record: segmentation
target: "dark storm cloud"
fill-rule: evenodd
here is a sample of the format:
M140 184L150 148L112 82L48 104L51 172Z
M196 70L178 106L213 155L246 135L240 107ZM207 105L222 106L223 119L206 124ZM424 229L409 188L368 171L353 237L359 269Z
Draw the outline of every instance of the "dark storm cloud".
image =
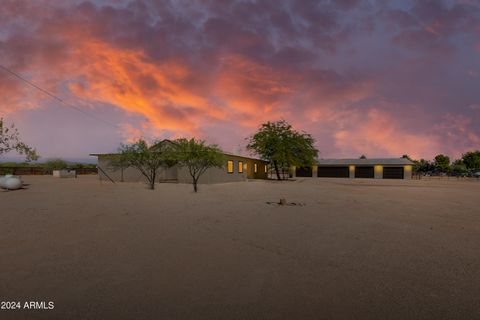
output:
M250 132L262 121L286 118L299 128L313 131L324 156L350 156L363 153L374 155L398 155L409 153L420 156L430 156L437 152L447 152L457 155L467 149L479 147L479 109L470 107L480 104L478 89L480 78L480 7L469 1L381 1L353 0L331 1L200 1L95 1L53 2L5 1L0 9L0 58L9 66L48 86L50 90L64 94L61 88L68 88L73 96L95 103L107 103L131 113L144 115L149 121L140 129L160 133L230 136L232 142L221 141L228 148L243 139L238 132ZM0 91L9 97L9 105L1 107L9 112L41 103L16 98L21 90L3 75L0 79Z

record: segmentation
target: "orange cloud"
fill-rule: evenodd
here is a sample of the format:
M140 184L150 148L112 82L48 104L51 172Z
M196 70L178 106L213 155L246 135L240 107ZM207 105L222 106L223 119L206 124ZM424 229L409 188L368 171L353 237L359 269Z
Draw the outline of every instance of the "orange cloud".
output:
M0 70L0 95L2 101L0 103L0 116L7 116L10 114L20 110L36 109L40 106L42 101L47 97L43 94L25 84L13 76L7 73L3 70Z
M105 103L125 112L111 112L121 124L118 135L127 140L135 138L194 136L236 144L262 122L284 118L300 130L311 132L332 156L357 154L398 156L404 153L426 157L436 152L455 152L478 146L478 128L476 115L478 94L474 91L478 73L469 59L465 65L454 53L463 41L449 41L456 33L469 40L464 43L480 53L477 27L472 27L473 37L460 21L474 21L468 10L458 10L454 16L446 15L451 10L442 5L436 5L437 10L430 10L431 3L416 6L402 15L404 21L390 31L379 16L378 26L365 33L362 28L355 28L356 18L338 20L334 15L323 24L313 23L325 20L322 13L299 6L266 5L265 10L252 3L233 6L202 3L187 9L155 3L130 2L127 6L85 1L72 3L61 1L35 2L7 0L0 11L0 53L2 62L35 83L69 102L93 114ZM0 115L59 103L0 71ZM465 80L452 77L456 70L466 70ZM291 21L309 21L313 21L307 30ZM463 113L463 117L441 117L448 114ZM361 21L370 19L370 12L364 12ZM378 105L379 100L391 101L392 105ZM103 109L101 117L108 119L110 112ZM470 107L456 110L457 102ZM262 14L271 11L271 18L266 20Z
M196 120L202 118L223 119L225 114L203 97L194 93L187 87L180 83L189 76L189 69L178 61L170 61L159 64L149 62L141 51L121 50L98 41L91 41L85 43L74 51L73 57L78 63L74 72L81 77L81 81L70 83L70 89L76 96L96 101L112 104L129 112L144 115L155 127L195 134L199 132L200 125Z
M343 154L347 154L357 153L358 155L365 154L372 157L379 156L389 156L398 157L404 154L408 154L414 158L427 155L434 155L437 150L441 150L440 141L437 140L437 136L433 135L407 132L398 127L392 116L387 113L377 109L372 109L367 112L366 116L358 113L349 115L349 123L357 123L357 125L347 129L337 131L334 136L336 146L340 149Z
M281 117L287 114L280 109L281 102L287 97L295 91L290 84L289 75L279 70L275 70L271 68L252 61L240 55L228 55L221 58L221 62L213 90L215 96L219 98L227 107L229 113L238 118L239 123L248 127L256 127L261 122Z

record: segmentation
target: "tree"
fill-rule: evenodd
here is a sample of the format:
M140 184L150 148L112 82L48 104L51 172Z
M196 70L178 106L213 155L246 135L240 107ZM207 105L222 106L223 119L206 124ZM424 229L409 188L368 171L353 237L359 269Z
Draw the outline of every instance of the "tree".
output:
M467 169L472 170L479 170L480 168L480 151L478 150L476 151L471 151L466 153L462 155L462 159Z
M0 155L13 151L15 151L22 155L25 155L27 162L33 161L38 159L39 157L35 150L27 145L21 141L19 137L19 133L17 129L13 124L9 127L5 126L3 118L0 118Z
M172 159L171 146L166 140L154 143L150 148L146 141L142 140L139 140L131 144L122 144L120 148L119 147L120 154L117 161L113 162L112 165L120 164L129 167L134 167L140 171L142 175L146 178L150 189L155 189L155 182L157 174L157 170L162 167L172 167L176 162Z
M453 172L457 175L466 175L468 171L466 166L463 160L461 159L454 161L451 168Z
M42 165L45 171L50 172L50 173L54 170L60 170L68 168L68 163L65 161L61 159L53 159L46 162Z
M189 173L192 178L192 182L195 193L198 191L197 185L200 177L209 168L216 167L220 168L224 166L226 160L222 151L215 145L206 145L204 140L189 139L181 139L175 140L175 147L174 151L175 159L179 165L187 168Z
M313 165L318 154L318 150L314 146L314 140L310 134L297 132L285 120L274 122L269 122L262 124L257 132L249 138L249 142L247 149L252 150L264 160L268 161L272 164L277 176L277 180L281 180L280 173L280 169L284 170L294 166L308 166Z
M434 161L435 169L441 172L445 173L450 171L450 159L449 157L442 154L438 154L440 155L435 156Z
M421 160L414 160L413 171L417 173L425 173L433 170L434 165L433 167L432 163L427 160L423 159L419 159Z

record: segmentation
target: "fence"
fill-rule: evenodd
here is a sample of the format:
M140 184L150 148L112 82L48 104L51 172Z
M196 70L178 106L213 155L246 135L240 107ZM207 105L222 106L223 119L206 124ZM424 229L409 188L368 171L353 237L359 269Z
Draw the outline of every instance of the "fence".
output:
M480 181L480 177L471 177L451 176L431 176L425 175L414 175L413 174L412 179L423 180L435 180L440 181L447 180L466 181Z
M51 175L53 172L42 167L0 167L0 175L10 174L17 175ZM72 170L75 170L77 175L97 174L98 172L97 168L72 168Z

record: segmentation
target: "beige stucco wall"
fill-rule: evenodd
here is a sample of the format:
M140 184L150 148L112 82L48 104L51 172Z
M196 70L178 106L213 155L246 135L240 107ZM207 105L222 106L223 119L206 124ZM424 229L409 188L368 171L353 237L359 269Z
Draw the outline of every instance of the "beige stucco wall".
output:
M374 178L377 179L383 179L383 166L381 165L375 165L374 168Z
M114 168L111 164L111 160L107 157L99 156L98 159L98 168L99 166L98 174L100 180L110 180L107 178L110 177L113 181L118 182L122 181L122 174L123 176L123 181L132 182L142 182L146 181L146 179L137 168L130 167L122 169L118 168ZM177 167L172 167L170 168L159 168L157 171L157 177L156 181L159 182L167 180L172 180L176 179L177 173ZM107 173L108 177L106 175Z
M412 165L407 165L405 166L404 167L404 179L412 179L412 175L413 169Z
M353 165L349 165L349 178L351 179L355 178L355 166Z
M246 181L247 179L246 173L237 173L235 169L233 173L229 174L225 173L227 172L226 166L222 168L210 168L206 170L204 174L200 176L198 183L200 184L219 183L231 182L242 181ZM182 167L178 169L178 183L192 183L192 178L189 173L188 168ZM233 168L236 169L236 167Z
M228 182L245 181L248 179L267 179L267 173L265 169L266 162L259 160L232 155L226 155L225 165L221 168L210 168L201 176L198 183L202 184L213 183L221 183ZM192 183L192 179L187 168L178 168L178 182L183 183ZM233 161L233 173L227 173L227 161ZM243 172L239 174L239 162L242 162L243 166ZM257 163L257 173L254 169Z
M227 182L244 181L248 178L255 179L266 179L268 174L264 171L266 162L259 160L230 155L226 155L226 159L224 167L220 168L209 168L200 178L198 183L218 183ZM176 180L181 183L192 183L192 179L187 168L175 166L168 168L159 168L157 172L157 182ZM122 181L122 169L114 168L111 164L111 159L112 155L98 155L99 179L107 181L109 177L116 182ZM144 182L146 179L137 168L130 167L123 169L123 181L128 182ZM227 160L233 161L233 173L227 173ZM243 161L243 172L239 173L238 167L239 161ZM254 171L254 164L256 163L258 169L256 173Z

